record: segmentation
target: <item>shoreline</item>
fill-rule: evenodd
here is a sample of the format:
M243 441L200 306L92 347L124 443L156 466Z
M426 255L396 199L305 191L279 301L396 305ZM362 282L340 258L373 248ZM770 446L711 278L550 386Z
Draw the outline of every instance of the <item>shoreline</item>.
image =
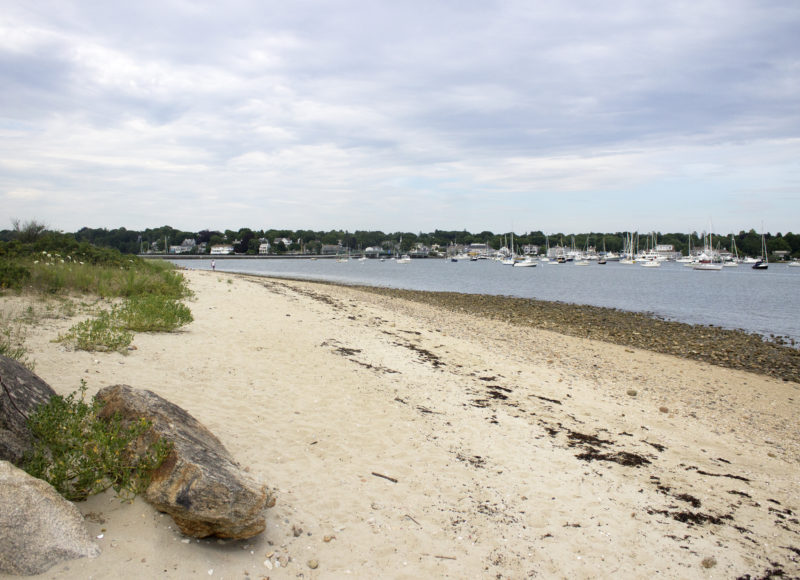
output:
M710 325L693 324L663 319L651 313L634 312L613 308L508 296L437 291L412 290L329 281L253 274L220 272L229 275L345 287L385 296L400 298L522 326L552 331L571 336L626 346L708 363L726 368L743 370L800 383L800 345L785 344L778 336L772 341L760 334Z
M343 578L518 578L527 577L710 578L763 577L776 568L789 577L800 575L800 488L798 484L800 387L798 383L509 322L347 286L195 270L183 272L196 296L189 302L195 321L178 333L137 334L129 354L72 352L51 340L81 316L50 314L29 330L28 342L39 375L61 395L75 390L82 378L90 396L103 387L119 383L152 390L188 411L215 434L253 478L267 484L278 503L266 511L267 531L250 541L191 540L180 535L171 520L138 499L127 505L104 493L78 505L103 552L96 560L81 559L55 566L40 578L197 577ZM3 298L3 306L26 310L28 303Z

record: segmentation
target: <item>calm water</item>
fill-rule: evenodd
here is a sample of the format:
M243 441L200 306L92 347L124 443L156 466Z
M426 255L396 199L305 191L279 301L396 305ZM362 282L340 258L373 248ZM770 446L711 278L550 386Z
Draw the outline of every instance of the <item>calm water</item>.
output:
M409 289L504 295L609 307L632 311L649 312L670 320L740 329L765 335L787 336L800 342L800 269L772 263L767 271L754 271L747 265L715 271L696 271L675 263L665 263L659 269L610 262L604 266L594 263L584 267L567 264L545 263L533 268L515 268L492 261L462 262L428 259L413 260L409 265L377 260L338 262L328 259L217 259L216 270L282 277L287 277ZM192 261L174 260L178 264L199 269L210 269L210 260L201 259Z

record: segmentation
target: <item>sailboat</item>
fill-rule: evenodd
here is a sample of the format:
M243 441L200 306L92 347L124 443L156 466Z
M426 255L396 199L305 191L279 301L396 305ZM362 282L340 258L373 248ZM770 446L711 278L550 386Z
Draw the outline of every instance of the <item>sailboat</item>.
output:
M734 257L730 260L725 261L723 264L724 267L738 267L739 261L738 249L737 249L733 232L731 235L731 250L733 253Z
M550 252L549 241L549 236L546 236L546 250L545 255L538 260L543 263L547 263L551 261L549 256Z
M506 258L501 260L501 264L505 265L509 265L513 266L515 262L514 243L513 230L512 230L510 239L511 239L510 255Z
M634 232L630 232L626 234L626 238L624 243L623 258L618 262L621 264L635 264L634 243Z
M752 269L759 270L765 270L768 268L768 264L767 251L765 239L762 225L762 231L761 240L762 244L761 255L760 259L752 265Z
M722 263L714 260L714 251L712 245L712 233L704 234L704 249L697 262L693 264L693 270L710 271L720 271L723 267Z

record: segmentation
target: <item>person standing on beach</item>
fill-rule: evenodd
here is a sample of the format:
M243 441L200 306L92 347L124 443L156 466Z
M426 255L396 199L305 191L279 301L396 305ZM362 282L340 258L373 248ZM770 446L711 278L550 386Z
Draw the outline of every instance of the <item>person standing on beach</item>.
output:
M212 259L211 262L211 266L213 272L215 269L215 260Z

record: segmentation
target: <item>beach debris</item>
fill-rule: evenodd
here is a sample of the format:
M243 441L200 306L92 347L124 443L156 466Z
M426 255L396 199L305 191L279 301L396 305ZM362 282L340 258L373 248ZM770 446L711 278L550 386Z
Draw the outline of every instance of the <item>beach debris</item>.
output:
M47 383L16 360L0 355L0 460L6 460L16 465L20 464L26 453L32 450L32 435L27 424L28 416L40 405L47 402L56 393Z
M394 483L398 483L398 480L395 478L375 472L370 473L374 476L379 477L385 479Z
M263 513L267 500L266 486L256 484L237 464L218 438L186 411L148 390L135 389L126 385L114 385L101 390L95 397L104 405L99 416L109 417L116 413L120 414L124 422L138 421L143 417L152 423L152 427L140 443L149 444L163 437L173 445L170 455L152 475L152 479L143 497L160 511L171 515L182 533L191 537L200 538L214 535L221 538L246 539L261 533L266 525Z
M28 575L41 574L58 563L83 557L98 557L100 549L88 532L84 518L74 504L66 500L47 482L33 477L6 461L0 461L0 574Z

